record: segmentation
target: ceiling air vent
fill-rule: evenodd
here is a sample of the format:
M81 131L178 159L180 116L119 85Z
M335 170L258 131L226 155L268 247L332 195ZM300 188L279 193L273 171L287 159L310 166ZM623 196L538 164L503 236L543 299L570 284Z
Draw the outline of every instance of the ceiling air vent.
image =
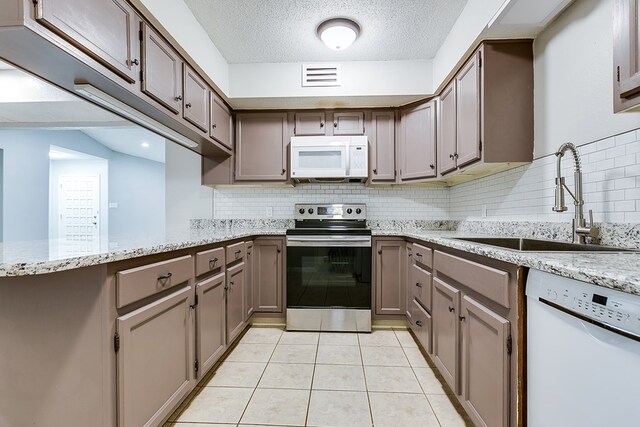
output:
M340 65L336 64L302 64L302 86L305 87L334 86L340 86Z

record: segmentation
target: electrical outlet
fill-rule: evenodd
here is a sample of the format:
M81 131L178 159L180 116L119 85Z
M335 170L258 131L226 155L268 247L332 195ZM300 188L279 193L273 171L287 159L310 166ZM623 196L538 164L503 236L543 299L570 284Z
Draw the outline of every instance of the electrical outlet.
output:
M273 207L267 207L266 210L266 217L270 218L273 217Z
M487 207L486 205L482 205L481 210L481 216L484 218L488 217L487 216Z

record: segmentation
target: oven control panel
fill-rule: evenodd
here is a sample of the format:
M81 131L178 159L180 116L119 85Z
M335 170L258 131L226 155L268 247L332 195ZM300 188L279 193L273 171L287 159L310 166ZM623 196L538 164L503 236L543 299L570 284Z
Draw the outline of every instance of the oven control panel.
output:
M311 219L318 220L324 219L357 220L366 220L366 204L296 204L294 216L296 220L307 220Z

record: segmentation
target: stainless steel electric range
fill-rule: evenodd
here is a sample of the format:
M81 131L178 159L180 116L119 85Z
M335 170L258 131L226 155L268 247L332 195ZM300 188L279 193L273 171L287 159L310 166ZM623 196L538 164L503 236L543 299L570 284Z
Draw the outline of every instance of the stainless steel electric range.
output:
M286 316L287 330L314 331L351 331L370 332L372 297L371 232L366 225L366 204L295 204L295 228L287 230L287 286L286 291L287 311Z

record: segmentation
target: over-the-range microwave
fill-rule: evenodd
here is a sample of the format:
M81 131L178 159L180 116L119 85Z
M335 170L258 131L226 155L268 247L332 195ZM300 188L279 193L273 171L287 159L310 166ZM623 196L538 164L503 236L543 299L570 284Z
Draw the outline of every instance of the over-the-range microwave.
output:
M302 182L362 182L366 180L368 175L368 140L366 136L308 136L304 137L291 137L291 163L290 168L292 180Z

